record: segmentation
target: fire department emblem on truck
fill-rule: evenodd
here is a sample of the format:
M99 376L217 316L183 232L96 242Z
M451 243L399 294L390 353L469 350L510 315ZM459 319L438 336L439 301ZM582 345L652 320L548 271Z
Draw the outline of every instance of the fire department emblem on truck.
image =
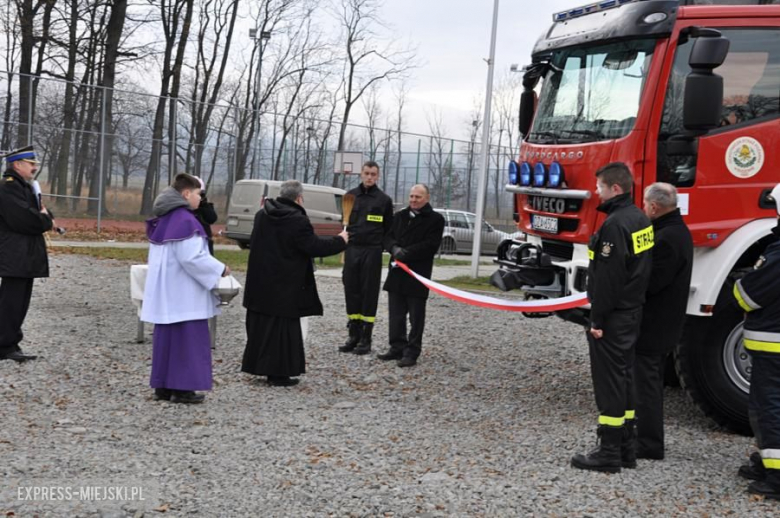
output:
M750 137L743 137L735 140L731 143L726 152L726 165L731 174L740 179L746 179L755 176L763 167L765 156L762 145L755 139Z

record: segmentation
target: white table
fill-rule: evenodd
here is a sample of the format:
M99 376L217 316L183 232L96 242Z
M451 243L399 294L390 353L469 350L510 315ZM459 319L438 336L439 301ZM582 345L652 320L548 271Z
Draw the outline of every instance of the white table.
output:
M148 269L148 265L132 265L130 271L130 284L131 300L133 304L137 309L137 315L138 319L136 343L142 343L144 340L144 323L141 319L141 313L145 286ZM216 316L209 319L209 330L211 342L211 347L215 348L216 341L217 321ZM232 284L240 289L241 285L233 278L229 279ZM223 277L220 282L227 281L229 278ZM224 303L221 305L229 305L229 303Z

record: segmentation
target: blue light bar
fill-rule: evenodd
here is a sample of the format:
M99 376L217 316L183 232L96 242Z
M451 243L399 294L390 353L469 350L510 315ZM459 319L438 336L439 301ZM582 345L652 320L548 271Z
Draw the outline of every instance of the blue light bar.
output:
M523 162L520 167L519 183L523 186L530 186L532 181L532 173L530 164L527 162Z
M564 177L563 169L559 162L554 162L550 165L549 170L547 184L548 187L555 188L561 187Z
M545 165L540 162L534 166L533 183L533 187L544 187L547 178L547 171Z
M518 167L516 162L513 160L509 162L508 169L508 179L509 183L513 185L517 185L518 181Z
M565 11L553 14L553 22L560 22L589 14L614 8L630 3L632 3L643 0L604 0Z

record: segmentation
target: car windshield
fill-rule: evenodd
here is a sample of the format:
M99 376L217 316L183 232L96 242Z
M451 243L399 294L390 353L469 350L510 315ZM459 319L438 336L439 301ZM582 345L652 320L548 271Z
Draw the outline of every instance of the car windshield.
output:
M570 142L583 142L619 138L626 135L633 128L638 111L640 98L655 46L655 39L626 41L586 48L568 48L555 51L552 55L545 75L536 116L528 140L532 142L545 143L561 141Z

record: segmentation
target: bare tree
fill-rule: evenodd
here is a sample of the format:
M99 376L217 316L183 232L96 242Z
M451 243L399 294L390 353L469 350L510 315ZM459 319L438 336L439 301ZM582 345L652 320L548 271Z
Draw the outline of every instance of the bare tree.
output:
M340 125L339 140L337 150L344 152L347 127L353 107L373 84L383 80L403 76L414 64L415 51L408 49L398 49L395 42L383 43L378 30L386 28L381 19L382 0L338 0L334 10L336 16L342 29L341 41L346 57L342 73L344 86L342 90L343 113ZM334 187L337 180L334 175Z
M147 167L140 214L151 214L153 195L159 176L166 103L168 99L177 99L179 90L181 71L190 30L194 8L194 0L149 0L150 5L158 5L165 46L162 61L162 72L160 92L156 110L152 139L152 146L149 163Z
M187 170L190 170L190 157L194 153L194 174L200 177L205 143L209 135L211 118L216 104L219 99L226 69L239 6L239 0L202 0L195 78L191 98L191 118L190 143L187 154ZM206 41L209 34L212 41Z

